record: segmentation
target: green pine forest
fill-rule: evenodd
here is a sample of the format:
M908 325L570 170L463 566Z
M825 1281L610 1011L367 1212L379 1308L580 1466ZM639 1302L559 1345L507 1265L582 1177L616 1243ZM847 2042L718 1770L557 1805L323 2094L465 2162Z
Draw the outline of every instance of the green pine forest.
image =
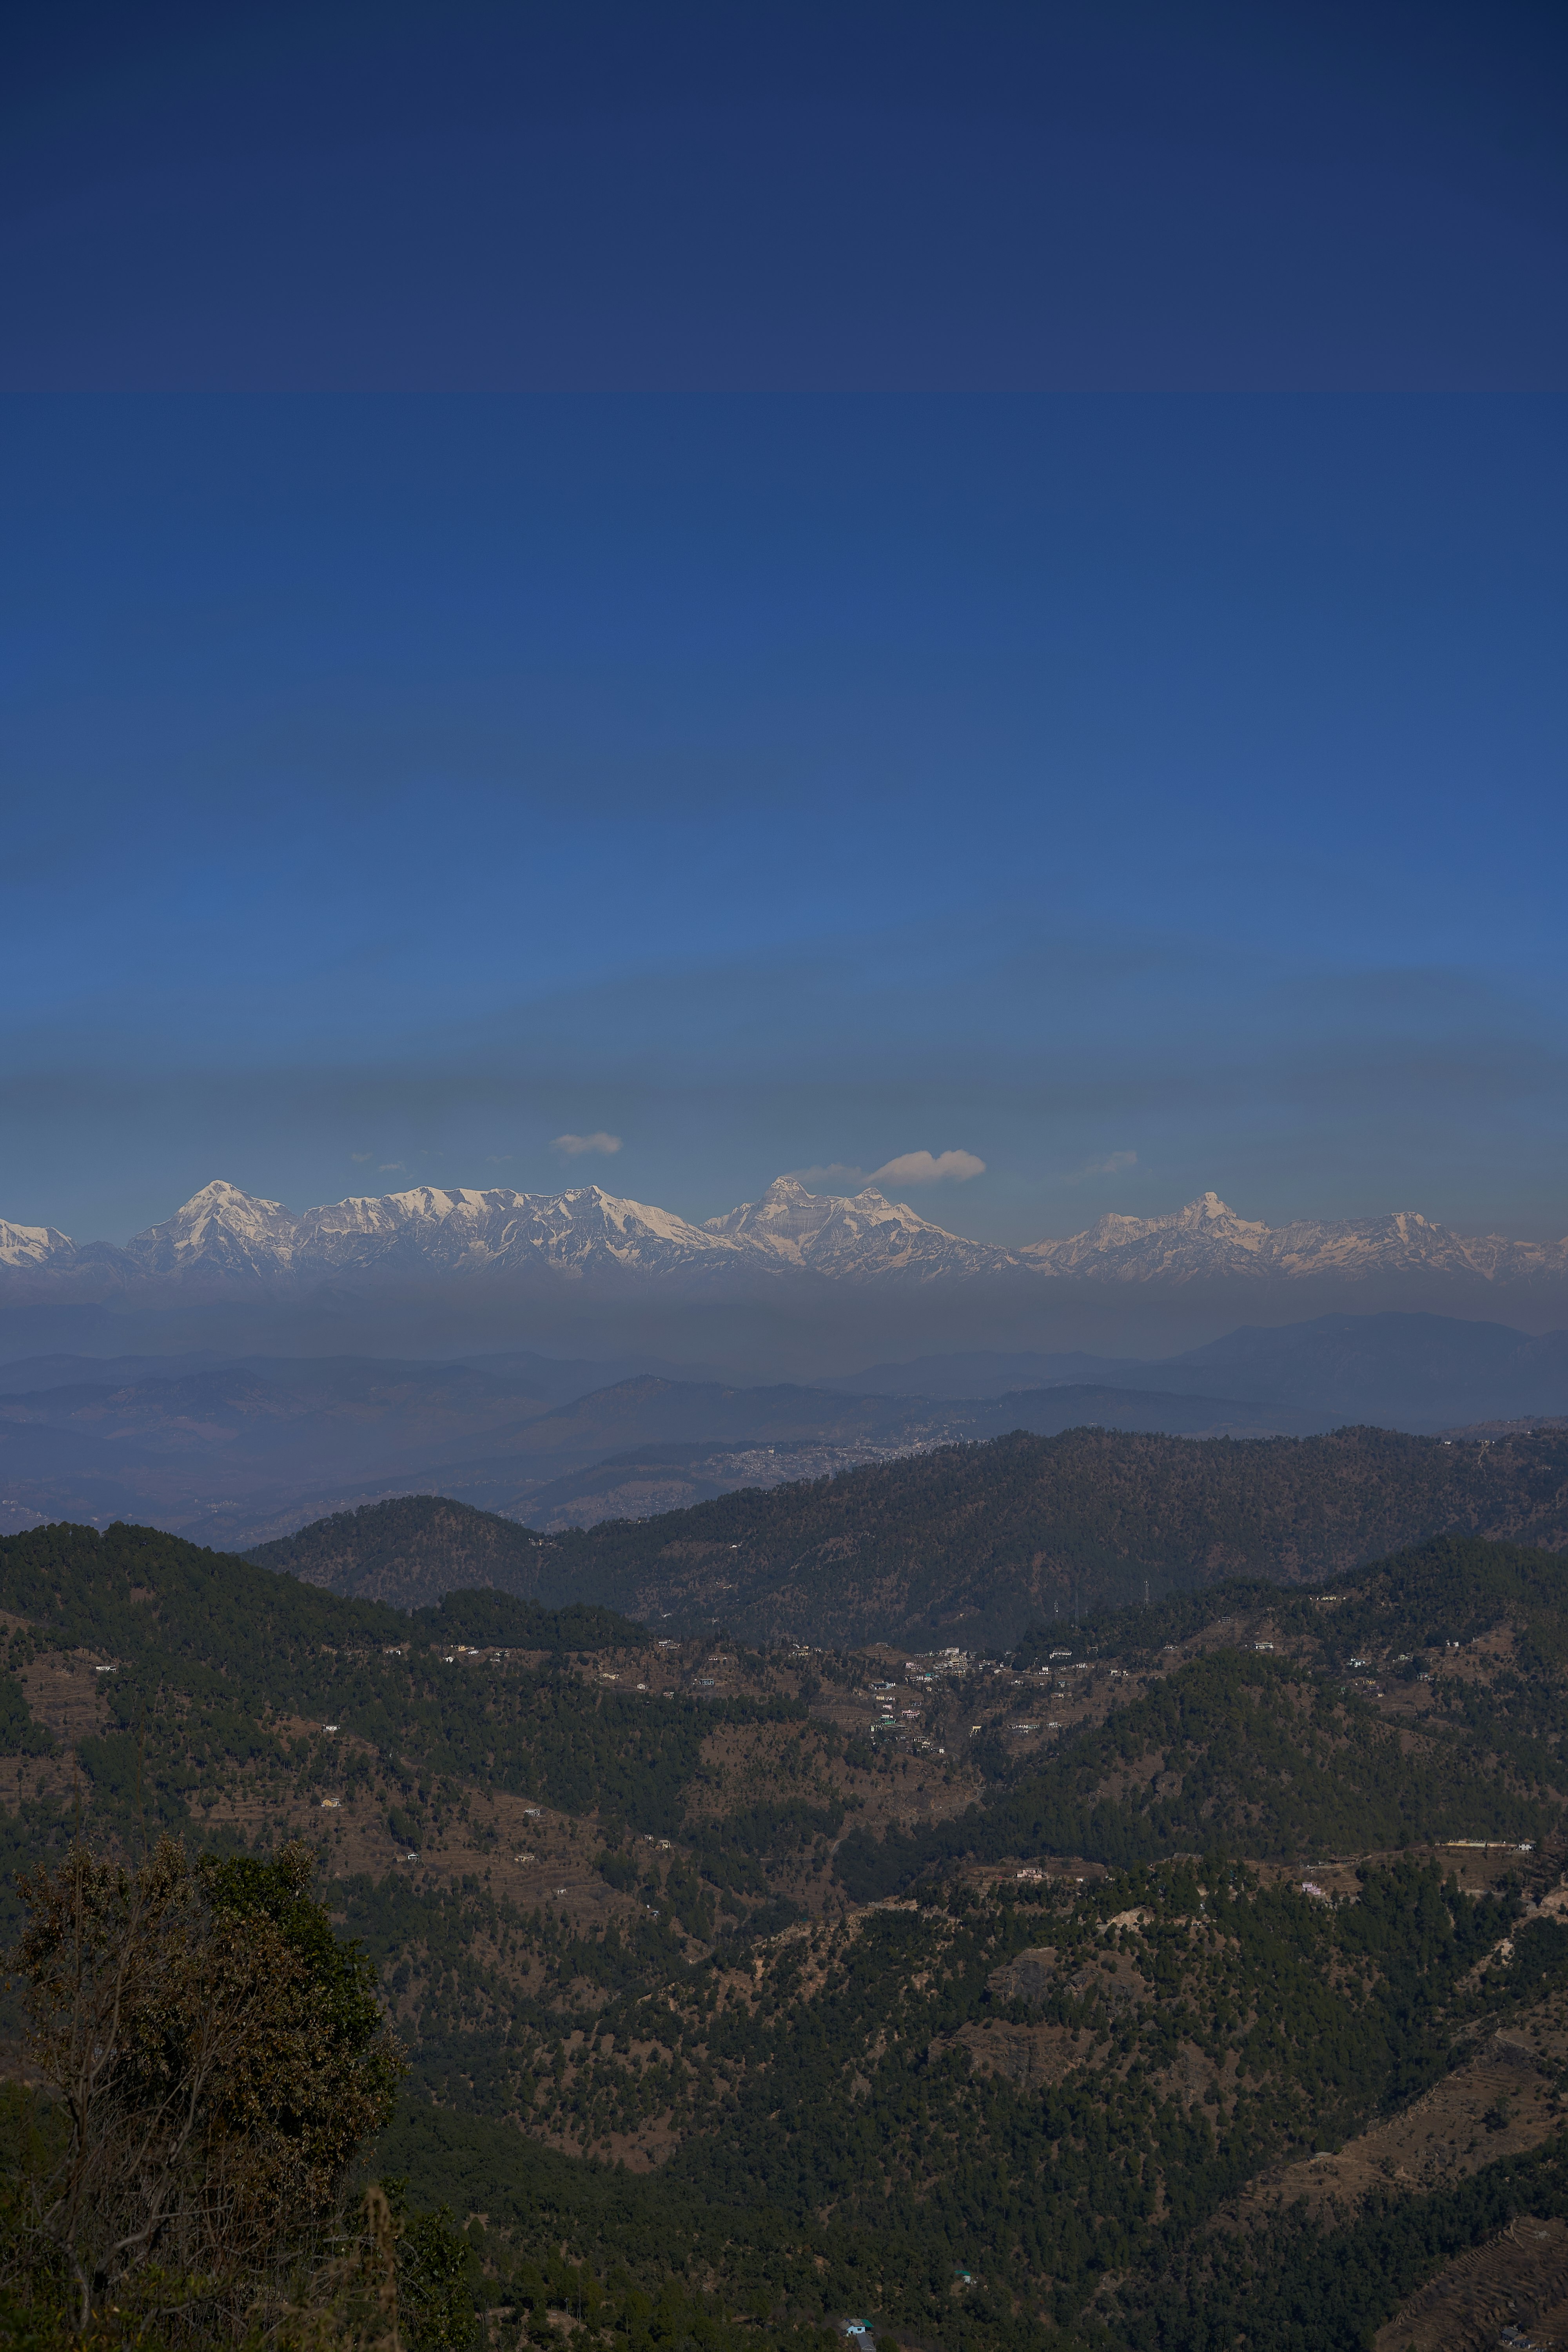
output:
M1052 1611L1121 1606L1245 1576L1310 1584L1439 1535L1481 1535L1558 1549L1568 1544L1568 1440L1562 1431L1514 1434L1487 1445L1362 1427L1305 1438L1208 1440L1081 1427L1050 1437L1020 1433L770 1489L747 1489L645 1521L617 1520L544 1537L438 1496L407 1497L338 1515L247 1556L349 1594L426 1590L445 1568L447 1582L497 1584L553 1606L584 1601L691 1633L719 1619L747 1641L930 1644L959 1638L1007 1648Z
M409 1614L144 1528L53 1527L0 1541L0 1812L5 1943L20 1948L33 1874L85 1851L119 1869L185 1854L217 1943L234 1920L236 1871L315 1870L310 1896L244 1880L309 1969L359 1970L398 2045L399 2087L341 2179L343 2216L379 2183L408 2346L558 2343L563 2331L608 2346L819 2346L847 2315L919 2352L1361 2346L1424 2278L1521 2212L1568 2214L1568 1920L1554 1908L1568 1803L1568 1612L1555 1552L1455 1531L1348 1559L1313 1472L1301 1477L1289 1580L1266 1577L1243 1495L1196 1484L1160 1539L1186 1564L1145 1606L1108 1606L1086 1550L1079 1618L1042 1616L1003 1655L981 1638L918 1685L900 1653L749 1638L742 1608L699 1632L637 1622L633 1575L547 1594L462 1590ZM1500 2032L1532 2053L1528 2092L1440 2177L1377 2182L1340 2210L1258 2190L1462 2084ZM17 2343L75 2340L18 2246L19 2183L59 2118L24 2082L25 1984L5 1994L6 2323ZM899 1548L885 1517L848 1529L838 1493L731 1497L685 1516L695 1554L785 1507L882 1562ZM1514 1516L1551 1520L1548 1465L1469 1467L1509 1486ZM183 2342L175 2322L101 2317L100 2341ZM1131 1557L1153 1549L1138 1530L1140 1438L1116 1502ZM930 1543L957 1552L966 1448ZM632 1559L680 1540L668 1522L609 1535ZM993 1448L1004 1495L1022 1478L1030 1439ZM321 2340L381 2341L340 2314Z

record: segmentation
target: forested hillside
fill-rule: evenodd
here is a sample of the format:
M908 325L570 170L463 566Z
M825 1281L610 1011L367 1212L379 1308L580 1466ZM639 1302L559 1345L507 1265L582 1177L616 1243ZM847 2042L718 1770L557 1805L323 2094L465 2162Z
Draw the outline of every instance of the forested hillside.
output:
M1122 1866L1184 1849L1284 1859L1458 1840L1539 1841L1558 1833L1568 1808L1568 1567L1541 1551L1449 1538L1336 1580L1333 1594L1285 1592L1261 1582L1235 1582L1152 1608L1102 1614L1073 1631L1079 1656L1052 1676L1053 1633L1041 1627L1021 1644L1012 1662L1038 1681L1041 1706L1055 1707L1061 1686L1114 1678L1128 1696L1091 1726L1065 1732L1044 1764L1029 1751L1003 1763L985 1801L947 1823L877 1841L858 1830L840 1845L836 1868L860 1899L886 1895L950 1857L1074 1853Z
M449 1590L484 1586L532 1596L538 1592L540 1539L515 1521L437 1495L404 1496L317 1520L290 1537L253 1548L243 1555L249 1561L349 1596L384 1601L396 1608L413 1609L437 1602Z
M1094 2345L1214 2352L1245 2338L1341 2352L1509 2210L1568 2210L1560 2092L1568 2079L1568 1888L1558 1888L1568 1802L1568 1570L1539 1549L1441 1538L1305 1590L1251 1577L1040 1626L1015 1653L751 1648L719 1629L687 1639L588 1607L556 1613L498 1591L461 1591L415 1613L353 1601L146 1529L51 1528L0 1543L6 1864L64 1855L79 1830L104 1854L134 1853L162 1830L197 1853L262 1858L305 1839L339 1933L360 1940L412 2065L407 2095L363 2169L405 2179L416 2207L446 2199L465 2228L440 2328L414 2346L493 2341L554 2340L569 2316L615 2343L802 2343L847 2312L932 2352L1033 2352Z
M1568 1541L1568 1439L1560 1432L1478 1445L1359 1428L1306 1439L1193 1440L1080 1428L1052 1438L1016 1433L768 1491L744 1491L660 1517L504 1543L481 1513L438 1519L431 1497L379 1505L321 1523L249 1556L350 1592L387 1588L426 1598L437 1582L499 1581L555 1605L582 1599L689 1633L719 1622L749 1641L1013 1643L1034 1617L1119 1605L1250 1573L1289 1583L1311 1581L1441 1533L1480 1534L1556 1549Z

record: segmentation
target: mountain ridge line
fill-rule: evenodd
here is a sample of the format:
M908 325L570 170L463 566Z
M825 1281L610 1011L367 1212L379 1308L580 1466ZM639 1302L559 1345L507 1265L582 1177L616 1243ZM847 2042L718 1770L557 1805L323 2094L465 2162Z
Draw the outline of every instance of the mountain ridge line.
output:
M95 1288L102 1295L156 1286L223 1292L289 1289L327 1279L513 1276L652 1283L700 1294L755 1280L770 1286L805 1275L855 1285L973 1283L986 1280L1182 1285L1214 1277L1289 1281L1417 1272L1491 1285L1568 1276L1568 1237L1541 1242L1459 1234L1412 1210L1344 1221L1299 1219L1277 1227L1242 1217L1211 1191L1171 1213L1145 1219L1109 1212L1078 1234L1009 1246L958 1236L868 1186L855 1196L811 1193L796 1178L777 1178L758 1200L700 1223L590 1185L551 1193L423 1186L293 1211L220 1180L204 1186L171 1217L118 1244L76 1242L55 1227L0 1222L0 1299Z

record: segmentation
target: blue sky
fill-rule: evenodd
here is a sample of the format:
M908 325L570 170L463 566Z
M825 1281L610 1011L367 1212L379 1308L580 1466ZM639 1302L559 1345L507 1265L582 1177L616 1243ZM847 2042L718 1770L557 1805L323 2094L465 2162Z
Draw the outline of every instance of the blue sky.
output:
M957 1230L1020 1240L1216 1190L1269 1221L1416 1206L1465 1225L1560 1234L1563 1214L1563 318L1561 20L1541 10L670 9L157 12L133 50L111 11L41 22L13 109L0 226L15 327L0 365L5 889L0 1215L121 1238L216 1174L296 1203L420 1181L549 1187L581 1180L709 1215L790 1168L870 1171L913 1150L972 1154L986 1172L906 1195ZM563 1133L618 1137L615 1154L552 1150Z

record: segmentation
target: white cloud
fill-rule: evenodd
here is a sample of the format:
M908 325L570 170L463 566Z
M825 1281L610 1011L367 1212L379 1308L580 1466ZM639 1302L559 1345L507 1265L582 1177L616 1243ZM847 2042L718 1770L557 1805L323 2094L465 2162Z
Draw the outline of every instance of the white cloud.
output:
M927 1150L912 1152L895 1157L871 1173L870 1182L887 1181L906 1185L945 1181L964 1182L985 1172L986 1163L977 1156L965 1150L950 1150L934 1156Z
M406 1172L405 1163L398 1162L395 1163L380 1163L376 1172L385 1173L390 1172Z
M585 1136L565 1134L553 1139L550 1148L568 1157L576 1157L592 1151L613 1156L622 1149L622 1139L601 1130Z
M1086 1174L1115 1174L1137 1165L1138 1154L1133 1150L1120 1150L1111 1153L1104 1160L1089 1163L1082 1172Z
M986 1163L977 1156L963 1150L950 1150L938 1155L923 1150L897 1156L870 1172L858 1166L837 1163L800 1168L788 1172L805 1186L824 1185L837 1192L854 1192L884 1181L903 1186L942 1181L963 1182L986 1171Z
M353 1152L350 1156L352 1160L357 1164L363 1164L369 1161L373 1158L373 1154L369 1151L363 1152Z

